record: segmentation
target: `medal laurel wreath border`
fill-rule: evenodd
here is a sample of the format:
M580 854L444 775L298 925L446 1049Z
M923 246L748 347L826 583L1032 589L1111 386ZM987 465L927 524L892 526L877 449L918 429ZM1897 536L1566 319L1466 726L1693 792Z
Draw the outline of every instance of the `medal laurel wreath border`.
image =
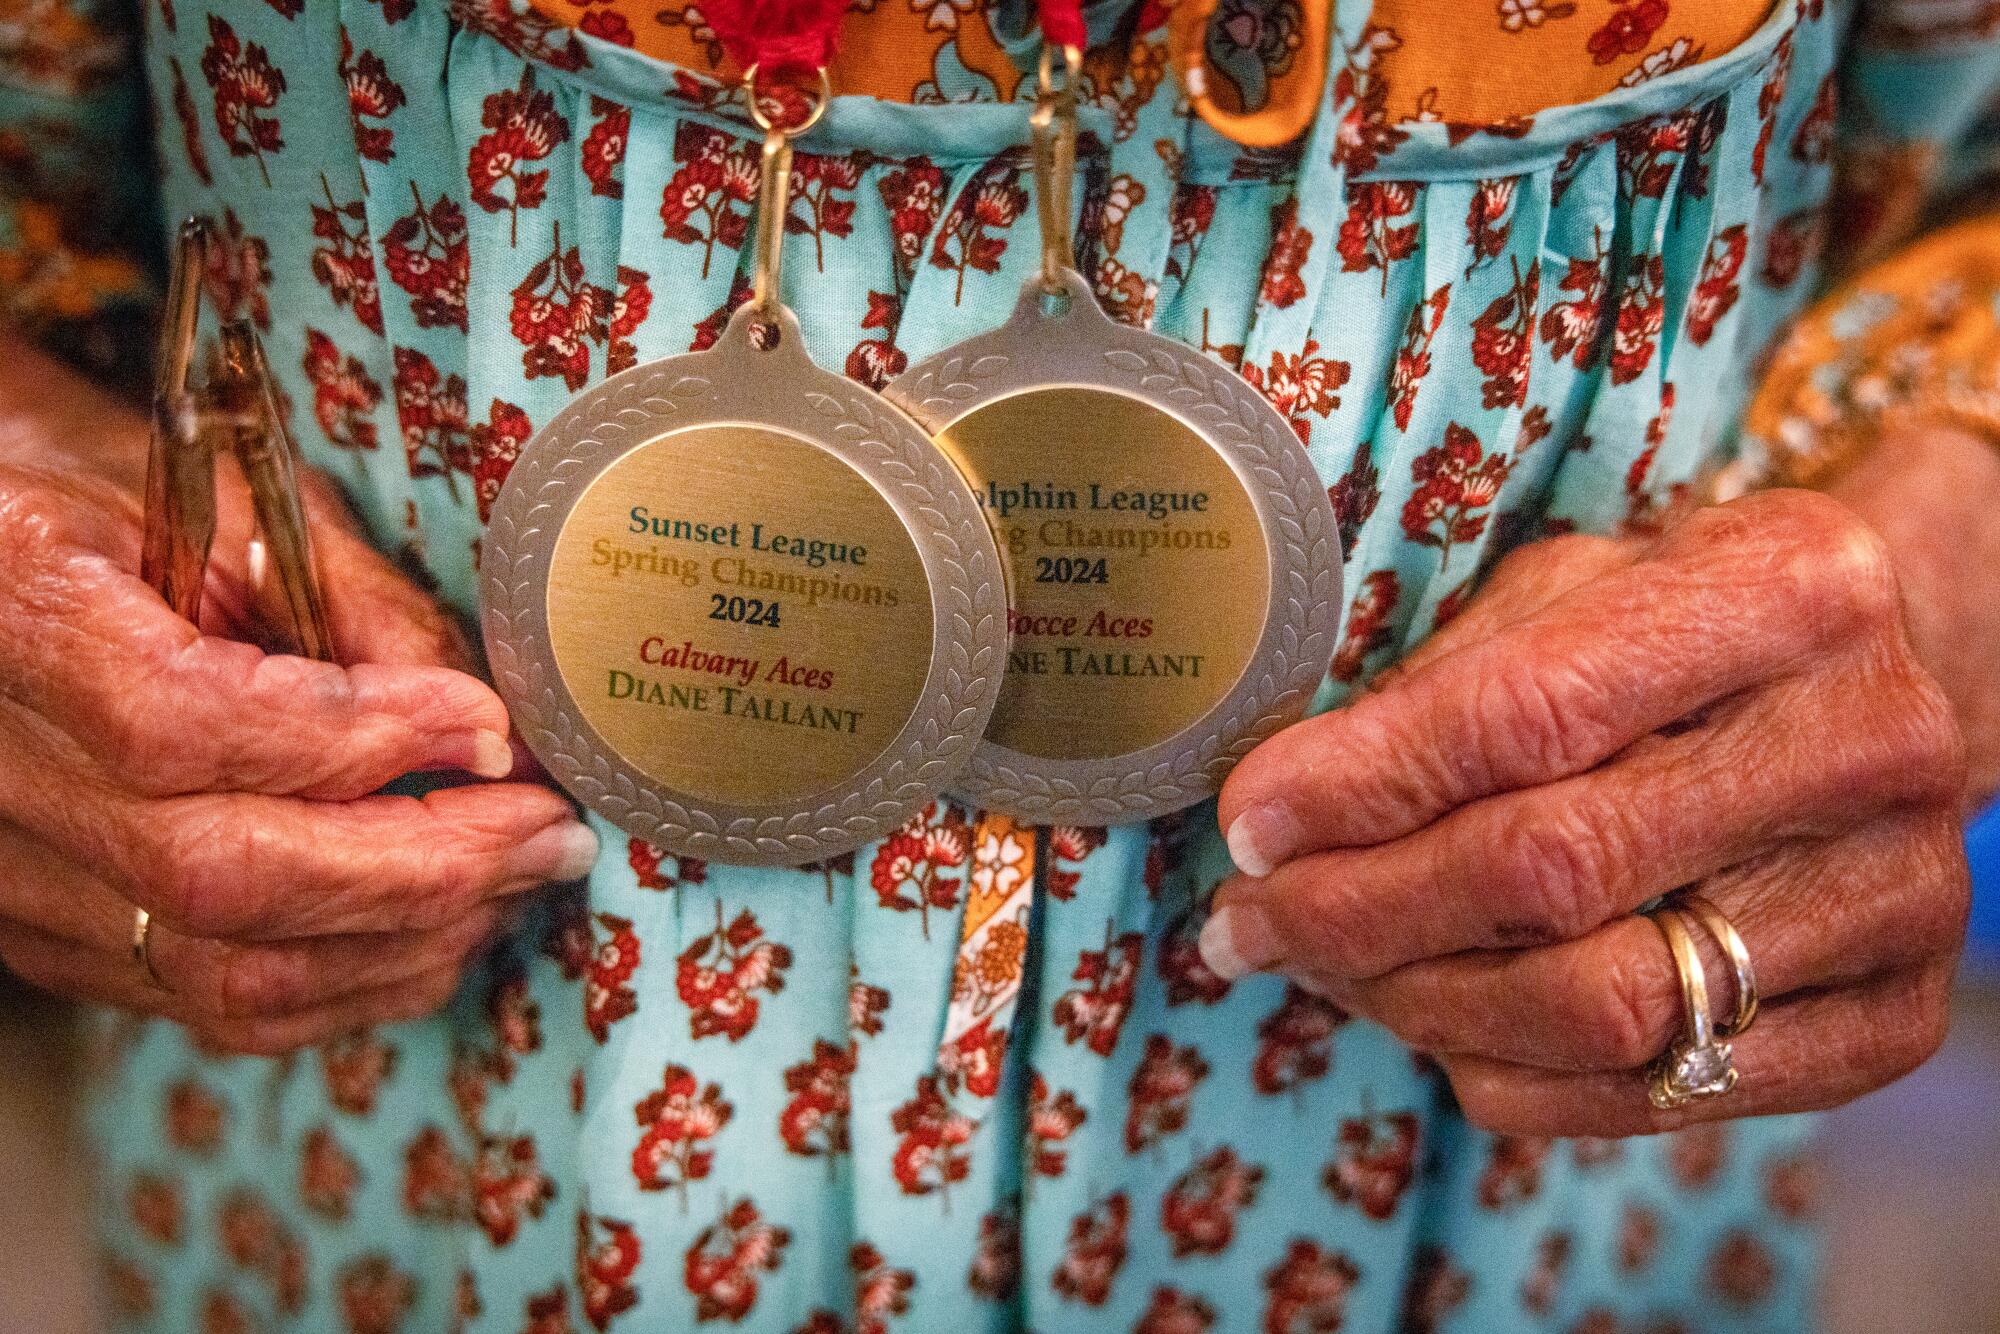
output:
M564 788L626 832L677 853L745 866L800 865L837 856L892 830L945 788L976 748L999 695L1006 655L1005 597L996 544L968 486L925 435L864 388L812 366L795 316L780 311L780 349L752 350L747 303L713 349L634 367L573 400L521 454L493 508L482 546L483 627L492 675L527 742ZM722 423L760 425L825 449L872 481L910 532L930 583L933 659L915 710L885 749L829 798L786 815L672 794L617 753L585 720L558 668L548 633L546 586L555 544L578 498L609 465L648 440L669 432ZM786 350L792 363L777 368L766 360ZM795 374L807 387L776 393Z
M1302 718L1331 663L1341 610L1343 554L1327 489L1289 423L1241 377L1195 350L1161 335L1119 324L1102 313L1081 274L1065 270L1068 310L1045 316L1040 275L1029 280L1009 321L909 369L884 390L886 396L937 435L978 407L1036 389L1075 387L1122 393L1188 423L1239 474L1249 473L1260 485L1245 487L1266 534L1273 606L1248 667L1223 699L1184 733L1116 760L1043 760L986 740L950 787L973 801L1037 823L1115 824L1166 815L1212 796L1235 764L1269 736Z

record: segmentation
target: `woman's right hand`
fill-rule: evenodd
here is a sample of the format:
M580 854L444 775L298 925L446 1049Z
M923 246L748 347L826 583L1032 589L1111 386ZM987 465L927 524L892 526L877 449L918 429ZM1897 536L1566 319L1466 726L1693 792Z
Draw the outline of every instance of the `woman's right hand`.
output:
M359 1026L413 1017L441 1007L515 895L587 872L597 841L559 794L537 784L492 782L453 786L419 798L376 794L390 780L415 771L460 770L497 780L513 769L505 707L474 675L450 618L349 528L340 500L323 482L306 488L341 666L270 654L178 619L137 575L141 515L129 488L62 464L60 445L39 449L13 421L0 436L0 957L20 977L58 994L178 1019L215 1050L275 1055ZM218 537L203 624L237 633L253 601L240 557L246 525L234 506ZM152 984L130 950L135 906L152 913L151 959L171 993ZM144 439L130 411L100 400L96 438Z

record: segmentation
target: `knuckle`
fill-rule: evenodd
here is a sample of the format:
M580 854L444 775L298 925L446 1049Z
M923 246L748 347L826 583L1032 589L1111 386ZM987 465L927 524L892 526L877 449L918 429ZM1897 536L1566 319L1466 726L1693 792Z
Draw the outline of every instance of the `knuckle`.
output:
M1599 1041L1601 1054L1610 1068L1629 1069L1645 1065L1667 1047L1676 1017L1676 998L1669 993L1658 970L1634 960L1620 959L1601 975L1592 992L1592 1007L1587 1022Z
M1949 699L1921 667L1910 661L1867 676L1844 693L1856 698L1844 745L1834 749L1819 761L1811 793L1819 806L1837 817L1856 808L1960 810L1969 785L1968 750L1960 723Z
M1955 809L1963 801L1969 780L1968 745L1959 718L1949 699L1929 674L1918 668L1908 696L1903 730L1906 753L1901 768L1913 781L1916 798Z
M1881 537L1847 506L1819 492L1777 488L1698 512L1680 529L1681 545L1713 554L1704 563L1724 560L1735 584L1767 616L1798 627L1802 643L1829 642L1850 637L1900 616L1900 597L1890 552Z
M1290 962L1308 970L1335 976L1369 978L1381 975L1404 961L1397 944L1376 926L1372 916L1348 909L1328 874L1317 872L1283 892L1255 900L1275 930L1278 954L1272 965Z
M1948 1002L1941 997L1924 997L1913 1005L1902 1021L1889 1030L1878 1042L1866 1087L1856 1090L1857 1095L1890 1084L1916 1071L1940 1050L1948 1036L1950 1020Z
M1808 607L1819 614L1830 628L1847 631L1898 623L1901 613L1900 589L1890 548L1880 534L1846 506L1816 492L1785 493L1785 515L1795 532L1791 563Z
M344 675L349 693L340 706L347 711L363 711L394 719L401 726L422 733L478 729L503 729L509 724L505 707L493 690L473 676L456 668L425 664L362 664L349 669Z
M1568 810L1539 812L1530 818L1507 821L1492 833L1490 887L1498 910L1509 917L1496 925L1496 945L1521 945L1573 939L1598 926L1603 916L1603 905L1612 870L1612 858L1604 829Z
M1426 727L1397 709L1381 707L1382 696L1373 696L1354 709L1344 728L1353 754L1383 757L1368 781L1354 783L1347 823L1361 828L1405 829L1447 805L1454 779L1438 762L1445 750L1429 743ZM1336 724L1329 724L1326 734L1316 731L1298 753L1302 768L1309 772L1340 752L1334 744ZM1273 772L1272 778L1282 781L1285 775Z
M280 950L257 947L228 950L218 969L219 978L216 988L219 1011L224 1018L246 1020L268 1018L293 1012L309 999L302 972L294 960Z
M1892 967L1918 967L1955 959L1963 946L1972 902L1972 877L1961 828L1955 816L1942 815L1913 821L1896 840L1870 861L1853 865L1855 882L1873 889L1860 929L1878 942L1882 963Z
M22 559L53 549L63 524L62 506L53 492L37 477L13 468L0 468L0 551L6 552L14 569L22 568Z
M1821 492L1802 488L1778 487L1751 493L1730 505L1704 512L1723 522L1734 521L1737 526L1768 531L1783 536L1791 546L1824 540L1827 535L1841 532L1860 521L1854 512L1841 502Z
M1773 492L1755 491L1728 503L1698 508L1689 513L1677 525L1667 529L1658 545L1651 554L1657 555L1684 547L1730 542L1754 522L1754 515Z
M241 823L213 813L174 809L157 818L152 832L145 838L149 907L165 924L181 934L215 939L236 933L245 926L251 856L250 835Z
M1612 743L1610 720L1616 715L1616 690L1572 662L1556 667L1541 658L1517 659L1485 677L1478 686L1472 716L1474 743L1491 785L1537 782L1577 772L1601 760Z
M1913 915L1912 936L1922 958L1956 957L1964 942L1972 901L1972 877L1965 845L1955 820L1931 840L1933 867L1924 873L1924 881L1931 886L1926 910Z
M407 930L442 931L453 927L482 902L489 874L484 862L461 851L426 850L415 882L405 900L403 928Z
M1451 1068L1450 1077L1454 1095L1463 1116L1474 1128L1496 1135L1512 1134L1519 1129L1520 1110L1491 1077L1479 1074L1470 1074L1460 1068Z
M157 696L151 691L116 689L102 695L97 723L96 750L103 767L129 789L150 795L164 795L175 786L167 772L168 758L179 750L181 742L157 706Z

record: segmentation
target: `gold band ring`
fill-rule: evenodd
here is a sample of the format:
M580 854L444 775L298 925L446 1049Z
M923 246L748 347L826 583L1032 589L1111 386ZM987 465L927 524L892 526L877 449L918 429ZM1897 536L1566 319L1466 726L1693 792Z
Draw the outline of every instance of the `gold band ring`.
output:
M1683 1034L1649 1068L1649 1096L1656 1109L1671 1110L1697 1100L1724 1095L1734 1088L1738 1080L1729 1043L1717 1041L1709 1007L1709 997L1703 965L1683 912L1675 907L1661 907L1648 915L1665 936L1681 985L1685 1015Z
M1759 995L1750 955L1741 936L1726 916L1707 897L1689 889L1676 897L1676 904L1695 917L1727 956L1735 978L1736 1000L1734 1015L1726 1024L1718 1024L1716 1030L1720 1036L1733 1038L1745 1032L1752 1024L1759 1008Z
M142 968L152 986L164 992L172 993L174 989L162 978L153 961L150 950L151 919L148 910L141 908L135 908L131 938L131 951L133 959Z

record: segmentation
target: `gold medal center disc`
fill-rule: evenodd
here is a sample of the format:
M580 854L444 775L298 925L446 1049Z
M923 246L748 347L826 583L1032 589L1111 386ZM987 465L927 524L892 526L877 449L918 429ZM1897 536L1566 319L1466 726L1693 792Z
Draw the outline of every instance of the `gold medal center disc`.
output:
M933 622L927 575L909 531L874 485L840 459L799 438L754 425L704 425L660 436L631 450L605 469L578 499L555 544L547 587L547 615L555 661L580 711L608 745L659 784L707 802L753 807L792 804L838 785L882 755L918 707L930 671Z
M1136 398L1099 388L1055 385L997 399L962 416L938 437L974 487L1009 568L1012 648L988 739L1024 755L1053 760L1107 759L1144 750L1185 733L1226 699L1255 655L1270 607L1270 559L1253 501L1231 465L1184 422Z

